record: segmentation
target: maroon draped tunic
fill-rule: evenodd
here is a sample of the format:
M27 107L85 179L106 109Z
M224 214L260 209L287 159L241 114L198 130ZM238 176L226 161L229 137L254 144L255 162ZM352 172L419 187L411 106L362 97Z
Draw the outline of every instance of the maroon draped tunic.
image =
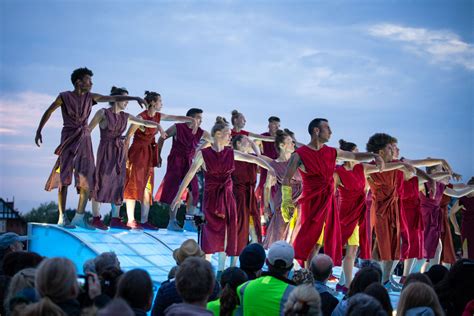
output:
M441 261L446 263L453 264L456 262L456 257L454 247L453 239L449 222L449 216L448 207L451 201L451 197L444 194L441 201L440 206L443 214L442 217L442 225L441 234L442 248ZM452 188L453 186L452 184L448 184L447 187Z
M144 131L137 129L134 134L133 142L128 151L128 166L126 176L124 198L139 201L143 201L145 189L149 180L151 184L150 196L149 198L151 204L152 200L151 192L153 192L154 178L153 156L156 154L156 147L155 136L158 132L158 129L154 128L145 128ZM148 111L146 110L139 114L142 119L159 123L162 115L158 112L152 117L148 115Z
M474 197L464 196L459 199L459 204L465 208L462 212L463 218L462 216L461 234L461 238L463 244L466 239L467 240L468 252L468 259L474 259Z
M122 135L126 128L129 114L124 112L114 113L112 108L105 109L104 114L107 124L105 128L100 127L100 143L98 149L96 170L95 171L95 187L92 196L96 202L111 203L118 205L122 204L126 171L126 165L124 143L125 137Z
M90 115L92 107L95 103L90 92L86 94L78 95L73 92L68 91L66 92L61 92L59 96L62 101L61 110L63 121L63 127L61 133L61 144L55 149L55 154L59 156L47 181L45 186L45 190L50 191L55 188L60 188L63 186L69 186L72 182L72 176L74 172L75 185L78 190L80 188L92 191L94 187L94 174L95 168L91 137L88 127L88 119Z
M202 150L202 154L206 168L204 172L204 189L203 210L206 223L203 228L202 235L202 250L208 254L225 251L227 255L234 256L238 255L237 248L237 217L236 204L232 189L233 188L231 175L234 170L234 152L232 148L226 146L222 151L217 152L211 147Z
M195 153L195 151L198 146L204 131L199 127L196 134L192 134L192 129L185 123L175 124L176 130L176 134L173 138L172 147L167 160L167 169L162 184L162 188L161 195L158 190L155 199L167 204L171 204L179 189L181 183L191 166ZM199 189L197 177L195 175L188 186L192 194L193 200L193 205L196 206L199 199Z
M299 202L301 206L301 225L293 242L295 253L295 258L301 260L306 260L315 247L316 243L322 232L325 223L324 234L324 252L331 257L336 265L341 265L342 250L339 219L336 210L334 194L334 180L333 175L335 171L337 152L335 148L324 145L318 151L307 146L302 146L295 151L300 157L305 169L304 173L300 168L300 172L303 182L303 191L300 197Z
M345 245L357 225L362 228L365 224L366 210L366 194L365 190L366 180L363 164L356 164L352 170L348 170L342 165L336 167L336 172L342 184L338 187L340 204L339 205L339 217L341 229L341 239L342 245ZM363 248L371 247L364 233L361 235L359 230L360 239L359 237L360 247Z
M233 187L233 191L236 203L237 211L237 252L240 254L243 249L247 246L249 239L249 224L250 218L251 216L257 233L258 241L261 244L261 230L260 217L257 208L257 203L254 190L255 190L257 171L257 165L250 163L239 161L234 161L235 169L232 175Z
M441 234L443 216L440 206L441 201L445 187L444 183L436 182L436 196L432 199L424 193L420 191L421 210L424 228L424 250L423 254L425 259L430 259L434 258Z

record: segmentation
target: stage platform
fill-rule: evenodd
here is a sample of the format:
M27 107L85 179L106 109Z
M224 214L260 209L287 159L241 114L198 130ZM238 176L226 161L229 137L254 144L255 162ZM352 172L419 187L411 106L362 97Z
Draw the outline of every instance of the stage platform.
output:
M63 256L69 258L75 263L78 273L82 274L84 262L95 257L102 252L114 251L117 256L124 271L139 268L148 271L155 285L155 292L162 282L167 280L168 273L175 264L172 254L173 250L179 247L181 243L190 238L197 240L197 233L186 231L182 232L170 231L163 229L157 231L137 230L128 230L110 229L106 231L98 230L89 230L81 228L67 229L56 225L37 223L28 223L28 250L36 252L47 257ZM394 309L399 301L399 292L389 292ZM341 267L334 267L333 274L338 278L341 274ZM211 260L214 270L217 266L217 253ZM336 282L329 282L330 287L335 288ZM338 299L342 299L342 295L339 295ZM354 273L358 270L354 268Z

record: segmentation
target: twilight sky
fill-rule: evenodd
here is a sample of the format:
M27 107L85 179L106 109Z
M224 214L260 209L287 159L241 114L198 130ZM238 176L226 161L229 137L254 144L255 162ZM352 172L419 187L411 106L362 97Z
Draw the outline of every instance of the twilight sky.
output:
M473 152L474 56L474 1L157 1L1 0L0 6L0 198L15 199L15 206L25 212L45 201L56 200L56 192L47 192L42 189L56 158L53 153L59 141L62 122L59 110L53 115L43 131L44 146L36 148L34 136L40 117L59 92L73 89L69 78L73 69L86 66L94 71L94 92L107 94L112 84L127 87L131 95L142 95L145 90L159 91L164 99L163 113L183 115L188 107L201 107L205 110L204 128L210 129L217 114L229 117L234 107L244 113L247 119L247 130L264 133L268 116L275 115L282 119L282 126L293 130L301 142L308 142L307 125L313 117L328 117L333 133L330 145L336 146L340 138L355 142L363 151L370 134L384 131L397 137L402 155L409 158L445 157L466 181L474 174ZM76 208L78 199L71 188L67 207ZM141 111L136 103L129 103L128 112L137 114ZM162 178L165 166L156 170L156 185ZM99 132L97 128L93 133L94 147L99 145ZM107 104L95 105L93 112Z

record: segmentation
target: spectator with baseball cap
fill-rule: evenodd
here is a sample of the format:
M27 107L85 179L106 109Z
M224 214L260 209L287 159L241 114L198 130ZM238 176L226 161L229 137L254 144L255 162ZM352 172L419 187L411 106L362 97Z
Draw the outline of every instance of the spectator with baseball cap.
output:
M162 283L159 289L154 302L152 312L152 316L164 315L164 311L173 304L184 302L178 291L176 285L176 279L174 278ZM178 267L187 257L195 257L204 258L205 254L197 242L193 239L188 239L181 244L181 246L173 251L173 257ZM217 299L220 291L220 287L218 282L216 282L212 293L208 300L211 301Z
M295 283L288 279L289 273L293 267L294 253L293 247L285 241L277 241L271 245L266 261L268 268L268 272L263 272L259 278L247 282L238 287L237 292L239 298L240 304L238 308L238 313L245 315L281 315L286 302L291 292L295 287Z
M13 232L8 232L1 235L0 236L0 260L4 261L3 260L4 256L12 252L23 251L24 247L23 242L24 242L28 239L27 236L20 236L17 234Z
M247 274L249 280L253 280L259 277L262 272L263 265L265 264L266 255L263 246L257 243L253 243L246 246L241 253L239 257L240 268Z

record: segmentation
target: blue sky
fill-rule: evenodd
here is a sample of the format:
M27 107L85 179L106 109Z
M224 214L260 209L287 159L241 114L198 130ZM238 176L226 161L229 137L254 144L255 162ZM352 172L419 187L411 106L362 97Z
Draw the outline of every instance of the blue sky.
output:
M56 193L42 190L55 158L53 152L59 141L61 119L59 111L53 115L44 130L44 144L40 149L34 146L34 134L41 115L59 92L72 89L69 78L73 69L86 66L94 71L94 92L106 94L112 85L126 86L132 94L141 96L146 89L162 93L164 104L163 113L183 115L188 107L202 107L205 111L204 128L210 128L216 115L229 115L234 108L246 114L248 131L265 132L266 118L272 114L281 117L283 126L293 130L301 142L308 142L307 125L313 117L327 117L334 132L330 144L335 146L340 138L355 142L363 149L369 136L376 132L386 132L398 137L403 157L445 157L466 180L474 174L473 152L474 56L474 1L83 1L25 1L3 0L0 4L0 198L15 198L17 207L24 212L41 203L56 199ZM67 207L76 207L77 199L71 189ZM128 112L138 114L140 107L130 102ZM161 180L164 169L157 169L157 183ZM93 135L94 147L99 142L97 129Z

